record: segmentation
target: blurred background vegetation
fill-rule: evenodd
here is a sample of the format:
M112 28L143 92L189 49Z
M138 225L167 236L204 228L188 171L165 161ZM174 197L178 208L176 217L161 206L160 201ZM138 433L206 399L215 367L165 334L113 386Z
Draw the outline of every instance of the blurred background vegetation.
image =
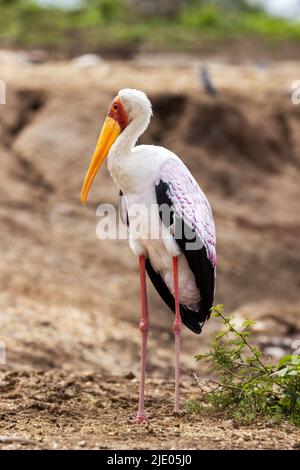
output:
M63 2L24 0L0 0L0 47L45 48L50 51L59 52L71 55L91 51L102 53L109 52L152 51L156 50L179 51L198 51L205 44L221 43L225 40L238 40L242 37L260 39L275 44L280 41L300 41L300 22L268 15L255 1L235 0L75 0Z

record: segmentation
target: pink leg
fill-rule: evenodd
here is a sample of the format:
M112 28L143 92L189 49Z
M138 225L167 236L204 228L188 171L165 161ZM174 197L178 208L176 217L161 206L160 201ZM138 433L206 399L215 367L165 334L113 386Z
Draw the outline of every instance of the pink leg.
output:
M179 411L179 380L180 372L179 374L180 358L180 351L181 329L181 319L179 301L178 275L178 257L173 257L173 264L174 286L175 310L175 320L173 324L173 328L175 339L175 412L178 413Z
M147 294L146 288L145 265L145 257L140 255L139 260L140 280L141 302L141 318L139 327L141 332L141 358L140 363L141 373L139 395L139 402L138 413L135 419L136 422L140 423L146 421L146 418L144 410L144 400L145 378L146 356L146 351L148 331L149 324L148 317Z

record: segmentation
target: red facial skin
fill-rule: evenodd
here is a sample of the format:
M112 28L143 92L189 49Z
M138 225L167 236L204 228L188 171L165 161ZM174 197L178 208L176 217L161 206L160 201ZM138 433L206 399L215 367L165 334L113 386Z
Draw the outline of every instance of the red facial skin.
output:
M120 98L115 98L117 99L114 99L109 109L108 116L112 118L116 121L117 121L122 131L124 130L127 125L128 119L126 113L122 104L120 100Z

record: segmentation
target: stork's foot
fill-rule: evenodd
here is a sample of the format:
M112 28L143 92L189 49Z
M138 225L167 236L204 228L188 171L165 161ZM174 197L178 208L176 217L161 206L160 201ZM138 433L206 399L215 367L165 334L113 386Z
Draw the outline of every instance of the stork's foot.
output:
M145 415L137 415L133 420L134 423L138 424L142 424L147 422L148 420Z
M177 410L179 411L174 410L173 412L173 416L176 417L181 417L185 415L187 413L183 410Z

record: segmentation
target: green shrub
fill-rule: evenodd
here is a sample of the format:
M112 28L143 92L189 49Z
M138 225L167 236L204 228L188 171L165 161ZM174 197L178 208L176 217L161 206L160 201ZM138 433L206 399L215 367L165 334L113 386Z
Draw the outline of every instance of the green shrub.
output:
M42 7L32 0L0 0L0 46L37 47L48 47L64 51L75 50L77 53L93 49L101 51L108 47L118 49L126 47L133 49L144 44L148 49L163 50L195 49L208 42L222 42L225 38L257 37L275 42L279 40L300 40L300 22L289 22L283 19L271 17L257 8L249 7L244 0L213 0L215 1L195 0L179 4L171 18L154 12L150 17L142 14L142 8L138 9L124 0L83 0L82 4L74 10L63 10L58 8Z
M217 411L234 419L240 423L248 424L260 417L266 417L274 422L286 420L298 426L300 425L300 355L285 355L276 365L264 360L261 352L249 342L254 322L248 321L243 322L241 328L234 327L234 319L226 317L223 313L223 306L217 305L213 310L213 316L222 320L223 329L213 337L210 350L205 354L196 356L197 361L205 361L215 377L205 382L195 377L203 393L203 399L209 406L211 410Z

